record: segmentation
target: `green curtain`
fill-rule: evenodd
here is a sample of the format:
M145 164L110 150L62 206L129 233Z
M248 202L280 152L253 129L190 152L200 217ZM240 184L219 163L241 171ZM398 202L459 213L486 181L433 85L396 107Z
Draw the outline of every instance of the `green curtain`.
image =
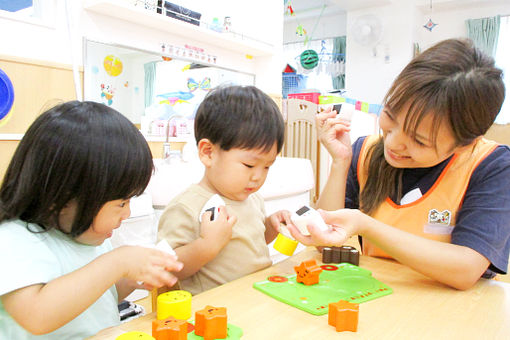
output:
M332 61L345 61L346 43L346 36L342 36L334 38L333 47L333 57ZM345 74L341 75L332 77L332 83L334 89L345 89Z
M154 62L144 63L145 79L144 83L145 89L144 95L145 101L145 107L148 107L152 105L154 94L154 87L156 75L156 67L157 61L152 61Z
M476 46L487 54L491 56L495 56L496 51L500 25L500 15L496 15L498 16L485 18L475 19L470 19L466 20L466 24L469 38L472 39L475 45Z

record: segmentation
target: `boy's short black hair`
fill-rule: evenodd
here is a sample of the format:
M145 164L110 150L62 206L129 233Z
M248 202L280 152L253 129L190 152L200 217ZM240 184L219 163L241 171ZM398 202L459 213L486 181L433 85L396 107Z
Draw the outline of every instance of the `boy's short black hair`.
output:
M284 140L284 124L282 115L276 104L270 97L254 86L228 86L215 88L208 94L198 108L195 119L194 130L197 143L202 139L208 139L214 144L219 145L221 149L228 151L233 148L248 149L262 149L268 152L276 142L278 154L281 150Z

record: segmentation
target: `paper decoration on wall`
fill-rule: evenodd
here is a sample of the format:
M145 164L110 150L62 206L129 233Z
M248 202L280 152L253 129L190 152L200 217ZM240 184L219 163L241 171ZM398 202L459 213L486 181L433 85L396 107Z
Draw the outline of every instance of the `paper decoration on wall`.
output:
M171 55L169 56L163 56L163 60L169 59L168 60L172 59L170 56L175 57L184 57L188 59L215 64L217 63L217 56L205 53L204 49L199 47L193 46L187 44L183 47L164 43L161 43L161 49L162 53Z
M209 91L211 88L211 82L210 78L206 77L200 82L196 82L193 78L188 78L187 83L188 92L182 91L178 91L161 94L155 96L163 99L158 104L167 104L173 106L179 103L189 103L189 100L193 98L194 94L193 92L200 88L205 91Z
M301 54L300 58L300 62L302 67L308 70L315 68L318 64L319 58L317 52L313 50L309 49L310 50L306 50Z
M123 69L123 64L121 60L117 57L113 55L109 55L105 57L103 62L104 68L107 74L114 77L120 75Z
M200 83L196 82L193 78L188 78L187 86L191 93L192 92L193 92L199 88L205 91L209 91L211 88L211 80L209 77L205 77Z
M174 92L170 92L156 95L156 97L159 97L163 99L159 101L159 104L167 104L173 106L177 104L178 103L190 103L187 101L195 96L190 92L180 91L176 91Z
M115 89L110 85L101 84L101 97L103 101L103 103L109 105L110 107L113 103L113 98L115 93Z
M6 124L10 117L9 113L12 107L14 100L14 89L12 83L10 79L6 73L0 69L0 126Z
M129 87L129 83L127 80L124 84L124 87L127 87L125 88Z
M97 66L93 66L92 65L91 70L93 74L98 74L99 72L99 68Z

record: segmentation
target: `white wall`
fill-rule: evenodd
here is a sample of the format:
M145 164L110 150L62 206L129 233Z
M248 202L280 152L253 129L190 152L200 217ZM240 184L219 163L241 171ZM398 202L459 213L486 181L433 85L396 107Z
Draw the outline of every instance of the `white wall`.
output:
M198 0L191 2L182 0L180 4L201 13L206 21L218 16L222 23L224 16L232 16L233 30L241 32L249 36L275 45L274 55L268 57L248 59L243 52L233 53L220 46L214 46L186 39L161 31L88 11L83 9L84 0L55 0L56 6L55 18L49 27L32 24L0 17L0 54L23 57L66 64L73 64L73 57L77 65L82 66L82 37L86 37L99 41L116 43L153 51L159 51L161 42L179 46L186 44L202 48L209 54L218 56L217 65L255 74L258 87L269 93L281 93L281 52L283 29L283 5L282 1L261 0L247 8L245 2L233 0L214 1ZM7 34L3 32L16 32L16 34ZM179 5L179 0L171 1ZM68 17L69 18L70 34L68 28Z
M413 28L416 21L415 7L409 0L396 0L390 5L348 12L347 18L347 27L348 31L346 49L346 96L374 104L380 103L385 92L395 77L412 56L412 43L414 39L414 32ZM362 45L354 40L351 32L358 19L365 15L373 15L380 19L382 26L382 35L377 45Z
M429 9L421 9L415 6L412 1L402 0L395 0L389 5L357 11L350 11L347 16L348 36L347 40L346 85L348 96L372 103L380 103L393 80L412 57L413 43L418 42L422 51L435 43L448 38L467 37L465 19L493 16L499 14L510 14L510 0L507 4L491 5L462 6L458 8L439 10L434 10L431 15ZM370 50L353 42L349 35L349 29L357 17L364 14L375 14L382 20L384 27L383 38L377 46L377 57L370 56ZM422 26L428 21L430 16L438 25L430 32Z
M425 29L419 29L419 34L418 36L422 50L427 48L439 41L450 38L467 36L467 30L465 20L487 17L498 15L510 15L510 1L505 5L495 5L473 6L441 11L433 11L431 16L427 11L423 11L421 21L423 24L427 21L429 17L432 17L433 21L438 24L431 33Z

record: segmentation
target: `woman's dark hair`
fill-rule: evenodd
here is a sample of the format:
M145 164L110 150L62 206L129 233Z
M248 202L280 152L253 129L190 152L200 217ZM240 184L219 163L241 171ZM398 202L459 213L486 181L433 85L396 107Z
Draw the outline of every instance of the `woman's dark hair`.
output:
M393 83L384 99L384 108L394 115L406 114L403 129L409 136L414 137L418 126L427 115L433 115L433 130L432 134L433 144L436 145L438 128L442 123L451 128L457 146L469 145L478 137L484 135L493 123L502 105L505 95L505 89L502 78L502 71L496 67L493 59L483 53L473 45L472 41L467 39L449 39L436 44L416 57L406 66ZM362 210L367 213L374 211L388 196L402 198L401 180L404 169L393 168L384 158L384 143L382 137L369 151L368 179L360 197L360 205Z
M282 115L276 104L270 97L254 86L228 86L215 88L208 94L198 108L195 120L194 130L197 143L202 139L209 139L213 144L217 144L224 150L229 150L233 148L248 149L262 149L268 152L276 142L277 152L281 151L284 140L284 124Z
M153 167L151 152L143 136L128 119L113 109L99 103L72 101L55 106L39 116L29 128L17 148L5 175L0 191L0 222L10 219L19 219L26 222L40 224L46 231L55 226L60 229L59 220L60 211L73 200L77 205L76 216L69 233L70 237L77 237L89 228L98 212L106 202L119 199L125 199L143 193L152 175Z

